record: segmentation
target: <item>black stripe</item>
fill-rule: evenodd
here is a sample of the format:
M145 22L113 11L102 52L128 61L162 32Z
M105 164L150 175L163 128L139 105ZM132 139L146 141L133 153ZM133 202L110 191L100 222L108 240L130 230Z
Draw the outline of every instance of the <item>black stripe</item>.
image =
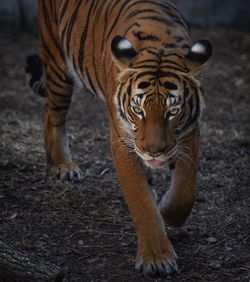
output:
M86 69L85 68L87 79L88 81L92 91L95 93L96 93L96 90L94 86L90 75L87 66Z
M101 50L102 50L106 49L104 48L107 41L106 35L105 31L107 30L108 19L110 14L113 10L116 5L119 4L119 1L109 1L108 6L106 8L105 15L105 19L103 25L104 23L104 30L102 38L102 42L101 46L102 46ZM110 9L110 7L113 2L113 5Z
M186 99L189 95L190 91L189 93L189 88L187 87L187 83L184 79L184 98Z
M177 43L181 42L185 40L185 38L181 36L175 36L174 39L175 39Z
M62 98L64 98L62 99L66 102L70 102L71 100L72 94L69 95L68 93L60 93L55 91L50 88L49 92L54 96Z
M94 23L92 25L92 37L93 39L92 44L93 50L96 50L95 29L99 16L101 13L102 9L102 5L100 5L98 10L97 9L98 2L100 4L100 2L96 1L96 6L93 7L93 11L95 11L94 15L95 15ZM99 61L95 61L97 60L97 56L92 55L92 59L94 74L97 84L98 88L100 89L103 94L104 92L102 86L99 80L97 72Z
M78 2L75 8L68 24L67 30L66 41L66 52L69 57L69 48L71 40L71 35L74 24L77 18L77 17L79 10L80 7L83 1L82 0L78 0Z
M136 10L132 12L128 15L126 16L126 20L132 19L131 18L136 16L140 14L151 13L155 13L159 14L158 11L151 9L144 9L140 10Z
M183 22L179 19L173 19L174 22L180 25L186 29L188 29L187 24L186 26L186 22Z
M90 19L92 15L92 10L95 3L95 1L92 1L91 5L88 12L88 16L87 18L85 27L83 32L82 33L80 43L81 41L79 52L78 62L80 67L80 70L83 71L83 62L85 46L87 36L88 32L89 25Z
M158 62L158 60L150 59L146 60L144 60L139 62L132 65L132 67L135 67L136 69L137 65L138 65L150 63L152 62L157 64Z
M164 56L169 57L173 57L174 56L182 60L183 60L183 55L181 55L177 53L172 53Z
M62 46L64 46L65 38L68 25L68 23L67 21L64 25L64 27L61 33L61 36L60 41Z
M125 7L129 2L129 0L125 0L120 9L112 25L111 26L107 35L107 42L108 40L110 36L110 35L115 27L117 22L118 22L119 19L122 12ZM118 0L117 2L119 2Z
M103 7L102 2L101 5L100 2L97 1L98 4L99 2L100 5L98 11L97 9L96 15L95 22L96 24L99 20L101 15L102 15Z
M181 68L183 67L176 62L168 59L165 60L162 61L163 65L164 63L168 64L172 64L180 68Z
M156 6L161 9L168 9L171 5L170 6L168 2L167 5L167 6L162 3L158 3L153 1L147 0L143 0L135 2L134 3L127 7L127 8L124 13L126 14L129 10L129 9L135 7L133 6L143 4L145 6L147 4L152 4ZM139 7L136 7L136 9L141 10Z
M194 106L193 102L193 98L194 97L190 96L187 102L191 110L192 110L193 106Z
M144 81L138 84L138 86L139 89L144 89L148 88L151 84L150 82Z
M46 72L46 80L50 81L53 85L54 86L55 86L62 89L65 87L57 82L61 81L60 82L62 81L60 80L58 81L57 79L57 81L53 78L51 77L50 72Z
M146 40L151 41L160 41L160 38L156 36L151 34L145 35L143 35L143 32L139 31L135 32L133 32L133 34L137 39L141 41L143 40L148 41Z
M68 111L69 107L69 103L67 103L67 106L57 106L54 101L53 102L50 98L48 101L48 107L52 110L57 112L62 111Z
M50 67L52 71L53 69L53 73L57 76L58 79L64 83L69 84L73 85L72 84L72 81L68 78L66 73L61 69L60 69L55 61L54 60L54 64L50 64ZM58 69L59 71L61 74L58 73ZM57 70L55 68L56 66Z
M117 95L117 99L118 103L117 102L118 106L118 110L120 114L121 117L125 120L127 120L126 117L123 112L121 106L121 97L123 86L125 84L121 84L118 91Z
M56 6L55 1L51 1L50 4L51 8L50 8L52 12L54 20L58 20L57 19L56 9L55 4Z
M188 28L187 24L186 22L182 16L179 11L176 10L176 13L177 11L178 15L176 15L168 11L166 11L166 13L175 23L179 24L185 28L189 29Z
M68 111L69 107L57 107L51 106L48 102L48 107L52 110L56 112L64 111Z
M150 93L149 95L148 93L144 102L144 105L147 106L150 102L151 100L152 102L154 95L155 97L155 93Z
M200 104L199 97L197 91L197 89L193 88L192 89L194 92L195 98L195 106L193 103L193 96L192 98L191 96L192 100L189 99L188 103L190 107L190 116L186 122L182 130L184 130L192 124L197 121L198 118L200 114ZM195 108L195 113L191 116L193 109L194 106Z
M46 27L48 32L50 35L54 44L59 52L60 55L63 60L64 56L64 55L59 45L57 40L55 38L53 33L52 32L51 20L46 6L44 1L43 4L43 11L45 22Z
M188 23L181 13L179 12L175 6L170 3L168 3L169 7L170 7L176 12L177 12L181 20L185 23L188 33L189 35L190 31L190 27Z
M141 26L139 24L135 22L136 23L131 24L126 30L124 34L126 36L129 31L134 27L134 26L139 27Z
M145 1L138 1L130 5L125 11L126 14L129 10L131 8L137 5L143 4L144 6L147 4L151 4L157 6L160 10L160 11L162 10L177 23L181 25L187 29L188 33L190 33L190 29L188 24L185 19L181 14L172 4L168 3L156 3L158 2L143 0ZM175 13L177 13L177 15L173 14L170 10L174 10ZM171 22L170 26L174 26L174 24L175 23ZM138 10L143 11L143 9L140 9L138 6L137 8Z
M185 111L184 107L185 109L184 103L182 106L182 110L180 114L180 118L179 116L180 121L179 124L181 124L182 123L185 116L186 115Z
M190 49L190 46L186 44L185 44L180 47L183 49Z
M166 34L170 36L172 32L170 31L172 30L168 29L166 30Z
M176 74L175 73L167 72L158 71L154 72L150 71L145 71L147 72L142 72L138 74L135 80L137 80L142 77L148 75L153 76L155 78L167 77L171 77L175 78L179 81L180 81L180 77Z
M163 46L165 46L165 48L176 48L176 44L174 43L167 43Z
M80 72L78 66L77 68L77 64L76 60L78 60L78 57L76 53L74 53L72 60L73 67L78 79L80 80L83 85L84 85L84 79L82 73Z
M132 92L132 79L130 79L129 84L129 86L127 88L127 92L128 96L131 96Z
M59 76L58 72L56 71L55 70L53 66L54 65L57 69L58 70L62 73L65 78L62 78L61 76L61 80L65 82L69 82L70 84L70 82L67 77L67 76L63 70L62 70L54 59L54 57L50 51L49 47L46 45L44 40L42 34L40 36L42 44L42 46L45 50L47 55L49 56L50 60L50 62L53 62L53 64L49 64L50 67L54 69L55 72Z
M166 89L173 90L177 90L178 89L177 85L171 82L166 81L164 84L164 86Z
M44 1L41 3L43 3L42 7L43 11L43 15L45 20L45 24L47 28L47 29L51 36L51 23L48 12L47 8Z
M181 72L185 71L181 68L174 67L172 66L167 66L169 65L166 66L162 65L161 68L162 69L172 70Z
M148 53L153 55L157 57L159 57L159 53L158 49L154 49L157 51L153 51L152 49L146 50ZM140 49L140 51L141 51L141 50Z
M173 27L176 25L171 21L164 18L153 16L142 16L144 17L140 17L139 19L146 20L155 21L165 24L166 26Z
M161 65L161 67L160 67L163 72L169 72L171 70L182 72L185 71L181 68L179 68L167 65ZM133 66L130 68L141 69L139 68L146 69L158 69L158 66L154 65L143 65L134 67Z
M61 10L61 12L59 16L59 24L60 24L67 10L68 6L70 2L71 1L66 0L65 2L64 0L64 4Z

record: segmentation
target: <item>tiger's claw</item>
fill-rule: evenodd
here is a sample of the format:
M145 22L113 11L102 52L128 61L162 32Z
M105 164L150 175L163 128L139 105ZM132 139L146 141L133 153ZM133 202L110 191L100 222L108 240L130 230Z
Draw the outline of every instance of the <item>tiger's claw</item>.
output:
M48 172L47 176L50 178L63 181L68 181L79 182L83 180L84 178L84 176L82 172L79 167L75 163L71 162L66 162L68 163L64 163L57 166L52 166L48 171Z
M172 275L179 272L178 262L177 264L178 258L177 256L174 252L174 256L172 258L168 259L168 254L163 254L156 256L149 257L143 258L141 257L137 257L135 266L135 270L139 272L142 272L144 276L155 276L153 275L165 276Z

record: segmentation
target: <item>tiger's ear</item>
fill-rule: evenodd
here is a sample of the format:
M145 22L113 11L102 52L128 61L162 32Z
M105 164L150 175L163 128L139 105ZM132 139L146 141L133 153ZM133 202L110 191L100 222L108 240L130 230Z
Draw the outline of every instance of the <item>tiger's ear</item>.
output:
M186 65L187 67L186 72L191 74L194 75L198 75L206 66L209 60L212 55L212 47L211 43L207 40L200 40L194 44L189 52L185 57L186 57Z
M123 71L128 68L133 60L137 55L137 53L134 49L132 45L129 40L124 37L119 36L115 36L112 41L111 46L112 56L115 63L118 67L120 71Z

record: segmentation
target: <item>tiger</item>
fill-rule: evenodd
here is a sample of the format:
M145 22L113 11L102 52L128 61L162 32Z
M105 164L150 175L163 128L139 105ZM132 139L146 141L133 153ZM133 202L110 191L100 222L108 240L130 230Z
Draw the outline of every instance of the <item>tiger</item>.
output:
M190 32L190 27L178 9L170 2L163 0L54 0L46 1L38 0L38 12L40 32L40 55L32 55L28 57L26 70L31 88L39 95L47 98L45 118L45 145L47 161L47 174L63 180L81 181L83 177L81 170L71 157L66 130L66 120L75 84L84 85L88 90L104 100L107 109L110 128L110 143L115 167L128 208L137 233L138 247L134 268L146 276L151 275L165 276L179 272L178 257L166 233L165 223L177 227L181 226L189 215L196 198L196 189L199 145L199 125L204 102L204 92L200 75L206 69L212 55L212 44L205 38L192 43ZM158 202L155 197L148 182L150 171L169 169L171 177L170 187Z

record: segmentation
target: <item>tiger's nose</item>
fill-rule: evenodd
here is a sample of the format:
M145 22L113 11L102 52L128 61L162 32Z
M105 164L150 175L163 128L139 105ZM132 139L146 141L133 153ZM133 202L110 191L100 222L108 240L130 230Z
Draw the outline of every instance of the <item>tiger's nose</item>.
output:
M143 151L150 155L150 156L155 157L159 156L163 154L167 151L167 143L164 141L161 142L156 144L157 143L148 144L144 144L142 147Z

